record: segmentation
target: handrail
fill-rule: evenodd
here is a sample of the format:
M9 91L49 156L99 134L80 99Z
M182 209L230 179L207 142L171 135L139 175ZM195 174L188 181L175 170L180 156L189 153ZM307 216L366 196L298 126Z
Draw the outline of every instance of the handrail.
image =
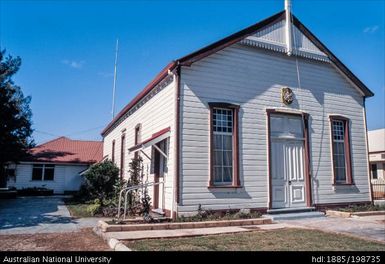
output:
M117 218L120 219L120 215L122 196L123 192L125 192L124 208L124 212L123 219L125 219L127 206L127 197L129 192L135 190L137 190L141 188L143 189L144 187L160 185L160 184L164 184L163 180L162 182L153 182L142 184L126 187L122 189L119 193L119 194L118 213Z

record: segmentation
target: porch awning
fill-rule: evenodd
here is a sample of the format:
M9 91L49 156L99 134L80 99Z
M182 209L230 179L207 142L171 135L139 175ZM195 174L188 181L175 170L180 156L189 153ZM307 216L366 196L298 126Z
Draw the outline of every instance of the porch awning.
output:
M128 149L130 152L134 152L142 150L150 146L152 146L161 141L165 139L170 136L170 127L168 127L166 128L161 130L155 133L149 138L134 146Z

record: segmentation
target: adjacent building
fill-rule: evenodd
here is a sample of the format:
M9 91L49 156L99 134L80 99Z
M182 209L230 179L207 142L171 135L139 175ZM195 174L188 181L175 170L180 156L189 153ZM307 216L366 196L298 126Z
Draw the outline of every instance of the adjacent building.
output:
M368 132L369 151L370 173L372 181L381 181L385 183L385 128L374 130Z
M82 180L81 172L87 169L90 165L99 161L102 159L102 153L103 143L99 141L90 141L74 140L64 137L58 138L37 146L30 151L31 157L16 164L9 164L6 169L8 177L7 184L8 187L14 187L17 189L40 187L48 188L53 190L55 194L62 194L67 192L71 192L79 190Z

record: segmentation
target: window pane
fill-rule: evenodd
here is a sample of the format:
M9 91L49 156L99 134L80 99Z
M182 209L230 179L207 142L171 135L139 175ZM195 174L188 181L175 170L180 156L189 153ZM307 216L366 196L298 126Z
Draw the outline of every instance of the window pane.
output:
M48 181L49 180L54 180L54 168L50 166L48 168L46 165L44 175L44 180Z
M232 133L233 110L229 109L222 109L214 108L213 111L213 128L214 132L221 132Z
M232 135L224 135L223 138L223 149L226 150L232 150Z
M222 144L222 135L215 134L214 137L214 150L219 150L223 149Z
M336 175L335 175L336 177L336 181L339 182L345 182L346 180L345 168L336 168Z
M226 166L232 166L232 151L224 151L223 154L223 165Z
M222 159L223 161L222 155L223 155L222 151L214 151L214 165L221 166L222 164Z
M226 183L232 182L232 167L224 167L223 183L224 182L228 182Z
M222 182L222 167L219 167L215 166L214 169L214 182L218 183Z
M42 167L34 167L33 169L32 176L32 180L42 180L42 177L43 171Z
M335 119L332 123L333 135L333 140L343 141L344 139L344 121L336 120Z

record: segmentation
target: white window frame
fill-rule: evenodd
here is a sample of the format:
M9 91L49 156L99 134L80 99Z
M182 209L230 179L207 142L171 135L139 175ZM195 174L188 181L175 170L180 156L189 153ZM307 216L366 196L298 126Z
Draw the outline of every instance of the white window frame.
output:
M34 181L48 181L50 182L55 180L55 166L54 164L33 164L32 171L31 180ZM49 180L45 179L45 173L46 167L47 165L50 166L49 169L52 169L53 171L53 177L52 181L50 178ZM36 168L41 168L42 170L41 179L33 179L33 170ZM47 168L48 170L48 166Z

